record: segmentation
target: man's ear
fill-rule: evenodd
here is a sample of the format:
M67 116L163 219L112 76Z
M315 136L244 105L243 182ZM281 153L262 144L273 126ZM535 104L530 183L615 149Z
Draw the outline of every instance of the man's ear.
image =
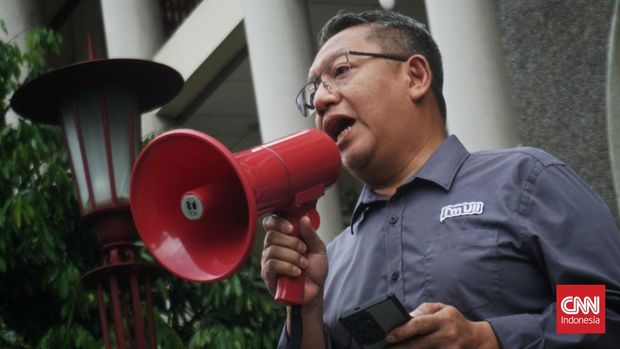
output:
M425 57L421 55L413 55L407 59L409 79L410 77L409 86L409 94L413 102L417 102L429 92L432 80L432 73L430 65Z

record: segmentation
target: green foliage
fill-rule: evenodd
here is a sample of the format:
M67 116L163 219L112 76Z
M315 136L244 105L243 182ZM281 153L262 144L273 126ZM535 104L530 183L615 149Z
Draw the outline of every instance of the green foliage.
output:
M96 320L94 296L81 285L80 272L91 269L99 263L99 254L95 234L77 228L79 214L75 200L73 186L69 177L67 155L62 149L60 129L34 125L28 122L22 122L16 127L4 127L0 132L0 223L0 313L2 324L0 343L2 347L30 348L34 346L52 348L86 348L91 343L96 343L94 334L99 331Z
M169 301L162 306L167 316L167 325L176 331L184 346L161 346L167 348L273 348L280 334L283 325L285 312L282 307L276 304L266 289L261 279L258 259L253 258L244 265L240 271L227 279L213 284L200 284L185 282L178 279L160 279L158 283L158 293L165 299Z
M30 349L39 348L103 348L94 292L82 286L81 275L99 265L101 256L95 233L81 226L79 212L69 171L68 157L63 145L61 132L58 128L35 125L27 121L21 121L16 125L6 126L0 121L0 348ZM186 282L163 272L153 290L159 348L273 348L284 322L284 312L272 299L260 279L258 261L252 258L239 272L228 279L214 284L199 284ZM17 88L21 67L35 73L44 70L43 52L50 49L57 50L60 42L55 33L45 30L39 30L29 34L27 52L23 54L15 44L0 42L0 117L2 121L7 97ZM139 241L137 247L144 260L153 260ZM6 32L4 25L0 20L0 27Z
M4 112L7 108L8 103L6 98L19 86L22 69L26 69L27 76L35 76L39 74L44 70L45 64L44 57L47 52L51 52L55 54L59 53L62 42L60 35L49 29L43 28L32 30L27 34L26 41L26 49L23 53L15 42L0 42L0 111L0 117L4 118ZM6 34L8 33L4 22L0 20L0 30Z
M85 349L102 347L101 341L93 336L92 332L85 328L74 324L60 324L62 325L55 326L49 329L36 347L37 349L60 348L66 348Z

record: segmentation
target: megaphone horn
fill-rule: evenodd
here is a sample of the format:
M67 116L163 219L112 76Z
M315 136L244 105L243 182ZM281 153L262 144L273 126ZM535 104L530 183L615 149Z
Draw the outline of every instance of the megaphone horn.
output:
M140 154L133 168L130 193L131 209L137 229L147 248L159 263L174 274L191 281L214 282L227 277L239 269L251 251L256 233L256 220L259 215L271 212L279 213L292 222L295 234L299 234L299 220L305 215L309 215L315 229L319 223L316 202L337 179L341 168L340 154L336 145L326 134L317 130L307 130L257 147L233 154L217 140L203 133L192 130L181 129L164 133L150 142ZM300 304L303 300L304 276L293 278L279 277L276 301L288 304Z

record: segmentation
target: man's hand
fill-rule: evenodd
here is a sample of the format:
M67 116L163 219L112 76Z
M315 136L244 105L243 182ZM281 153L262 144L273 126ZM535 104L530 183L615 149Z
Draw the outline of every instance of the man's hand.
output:
M287 220L274 216L269 216L263 220L263 226L267 233L266 233L261 261L261 276L271 294L275 296L277 285L277 276L282 275L293 277L305 274L305 284L303 305L322 304L323 289L328 267L326 247L313 228L308 217L303 217L300 222L300 231L301 239L291 235L293 227Z
M485 321L473 322L466 319L459 310L451 306L438 303L424 303L411 313L412 319L389 333L386 338L387 342L398 344L393 348L413 348L417 349L432 348L471 348L480 349L489 348L499 349L500 345L489 323Z

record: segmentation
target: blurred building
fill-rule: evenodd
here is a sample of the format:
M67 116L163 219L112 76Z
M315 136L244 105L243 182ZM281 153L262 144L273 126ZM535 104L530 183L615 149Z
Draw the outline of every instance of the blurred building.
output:
M539 1L479 0L461 1L439 0L396 0L394 10L413 16L428 25L443 54L449 131L460 138L470 151L523 145L540 147L565 161L603 197L617 218L620 184L620 53L619 0L557 0ZM381 7L377 0L4 0L0 4L0 17L6 24L9 34L1 33L2 39L24 40L24 33L36 26L49 26L60 32L64 39L62 56L51 59L52 66L60 66L87 59L87 32L92 36L97 58L142 58L166 64L178 70L187 81L183 91L166 106L143 116L143 135L156 134L172 128L193 128L216 137L234 152L314 126L313 121L300 117L294 105L295 95L306 80L307 71L316 52L315 37L322 24L340 9L358 11ZM345 226L360 185L346 174L320 203L323 239L329 240Z

